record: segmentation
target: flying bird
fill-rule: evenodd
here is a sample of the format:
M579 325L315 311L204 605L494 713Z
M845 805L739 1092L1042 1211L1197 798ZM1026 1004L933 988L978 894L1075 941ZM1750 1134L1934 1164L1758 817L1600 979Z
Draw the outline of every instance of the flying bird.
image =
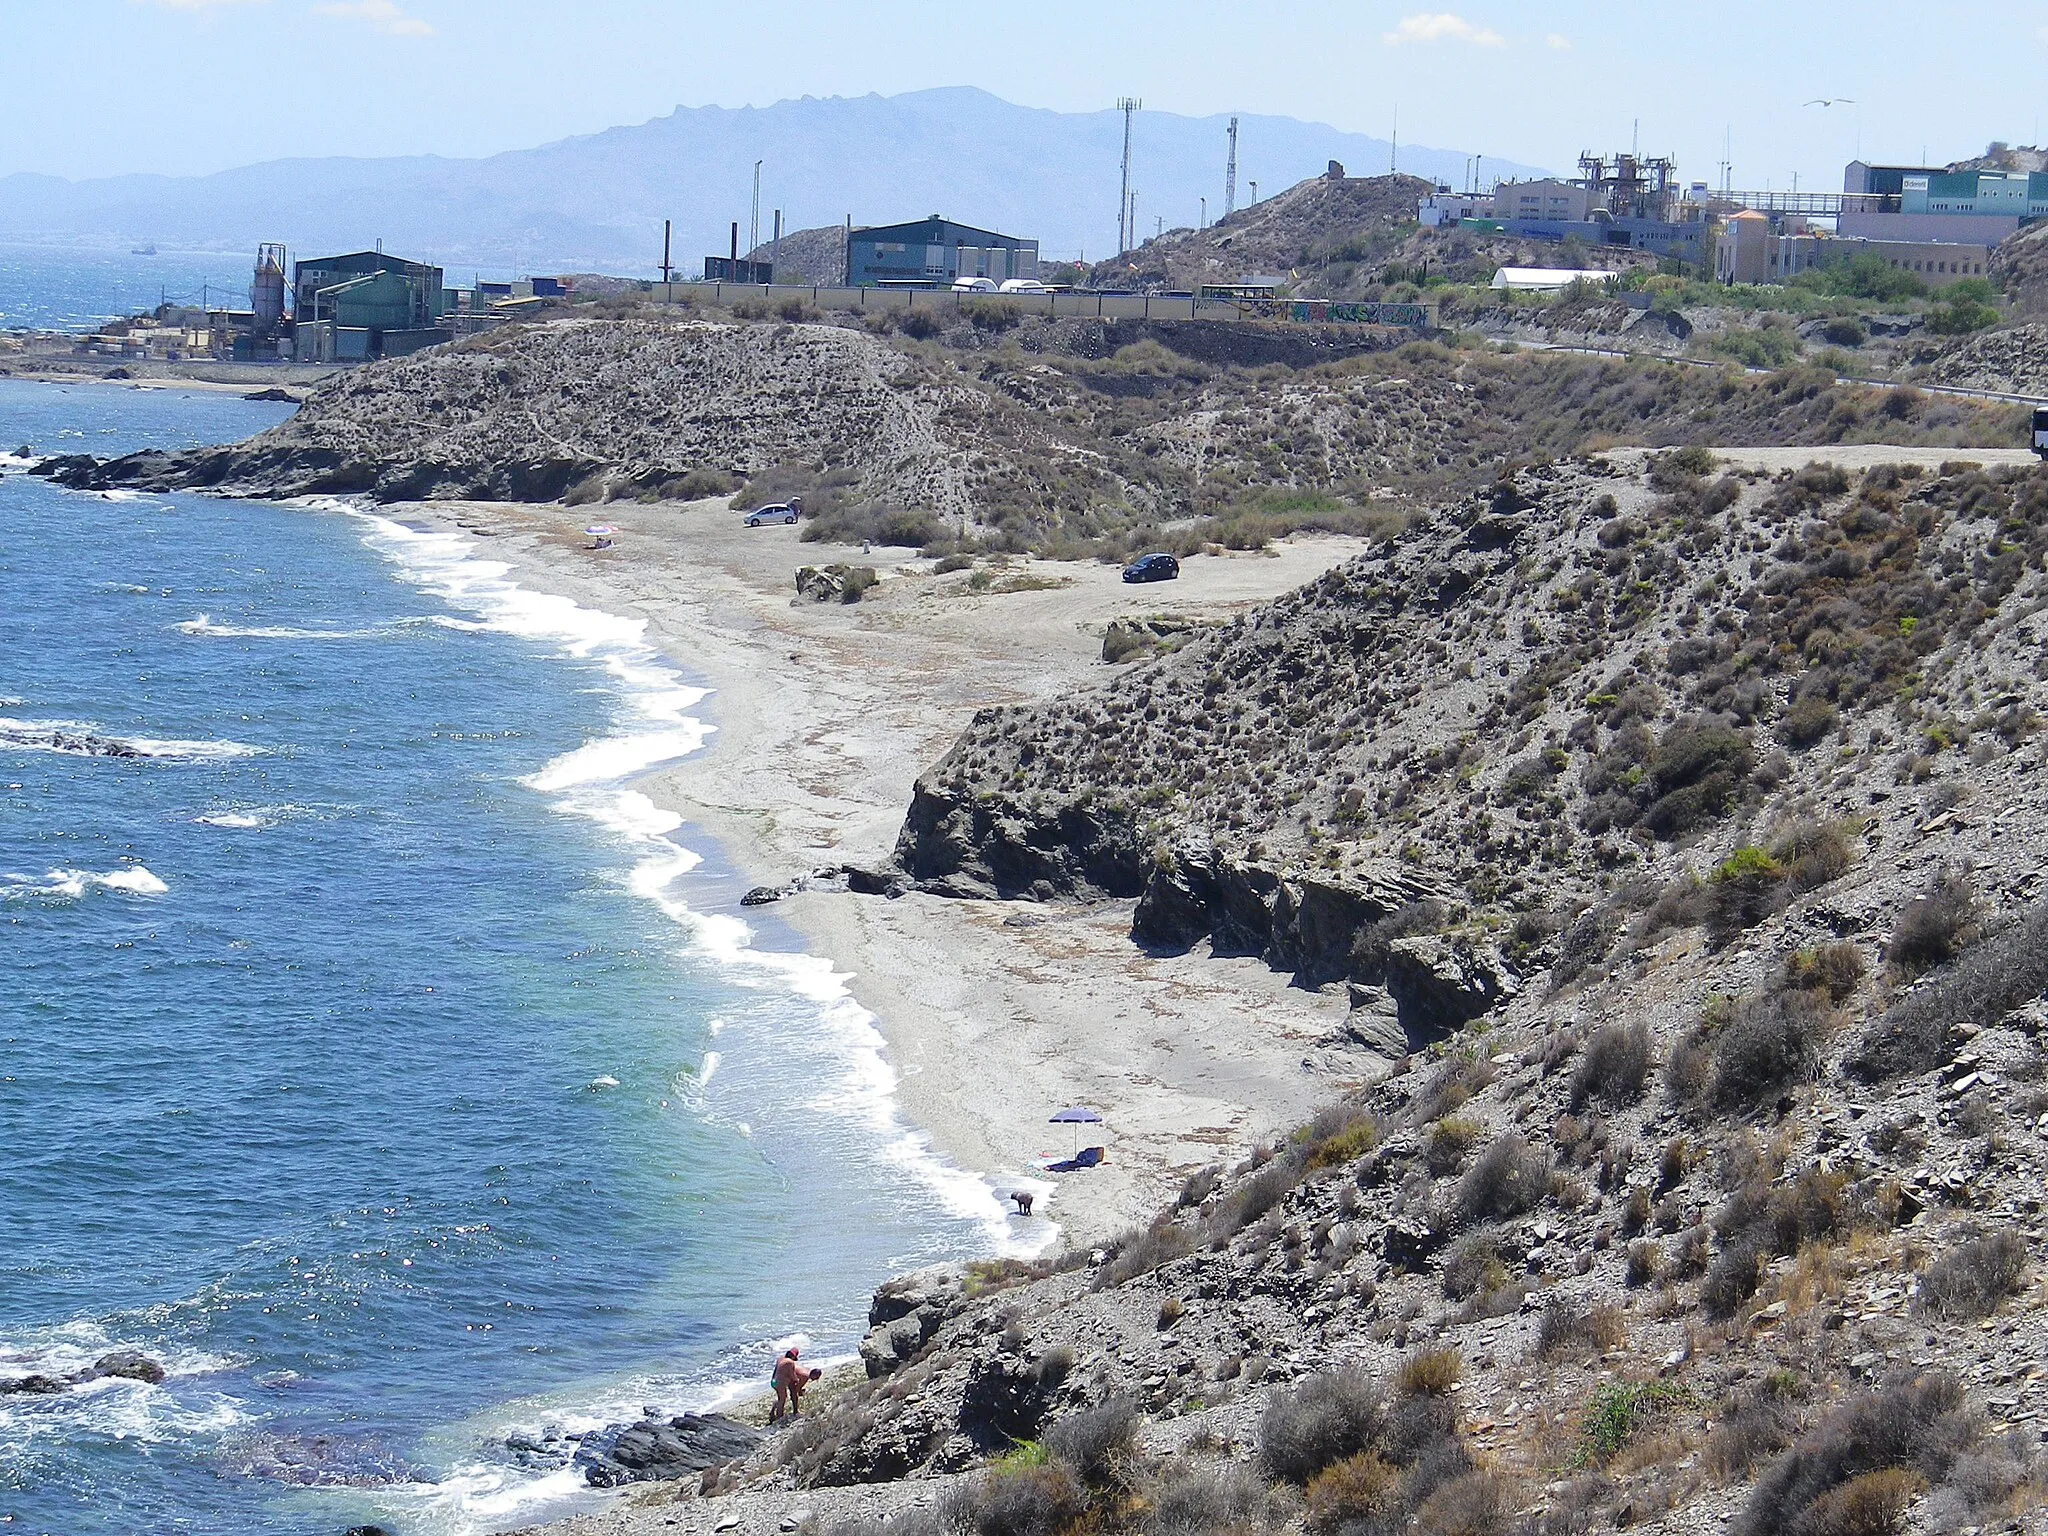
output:
M1825 108L1838 104L1857 104L1854 99L1846 98L1833 98L1829 99L1816 99L1808 101L1803 105L1819 105Z

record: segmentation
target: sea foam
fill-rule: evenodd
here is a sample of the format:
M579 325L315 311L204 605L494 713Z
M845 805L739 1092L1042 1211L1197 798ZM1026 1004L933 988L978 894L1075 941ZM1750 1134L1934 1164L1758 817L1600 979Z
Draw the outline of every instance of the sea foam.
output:
M779 988L813 1006L812 1023L803 1040L787 1046L801 1056L813 1112L839 1120L953 1216L977 1224L989 1249L1004 1254L1035 1252L1050 1236L1021 1240L986 1181L939 1158L925 1135L905 1121L895 1096L898 1083L878 1021L848 991L849 978L824 957L757 946L752 926L736 915L696 910L677 887L703 860L673 839L683 819L627 785L627 778L701 750L716 728L690 714L710 691L687 683L647 639L648 621L585 607L566 597L521 588L507 563L479 556L472 540L449 531L413 528L341 500L316 498L310 503L347 513L364 523L366 540L416 584L477 617L486 627L534 640L606 667L634 719L630 727L560 755L523 780L530 789L555 796L554 809L597 822L632 847L637 860L625 879L629 890L658 908L692 939L694 948L744 985Z
M136 865L104 872L62 868L50 870L41 880L23 875L0 873L0 899L13 900L75 901L96 890L131 896L159 896L167 893L168 885L144 866Z

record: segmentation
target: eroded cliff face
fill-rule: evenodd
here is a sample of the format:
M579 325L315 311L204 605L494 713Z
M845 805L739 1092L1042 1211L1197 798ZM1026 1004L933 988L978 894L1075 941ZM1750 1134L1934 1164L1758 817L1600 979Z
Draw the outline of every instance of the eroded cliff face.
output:
M1361 1008L1398 1013L1410 1044L1491 1010L1547 965L1602 966L1625 936L1692 928L1722 946L1890 838L1912 838L2034 759L2048 688L2040 650L2048 591L2048 470L1899 469L1726 473L1700 450L1624 465L1601 460L1520 471L1283 599L1069 698L983 714L917 786L897 855L908 878L940 894L1056 899L1137 898L1133 936L1153 947L1259 954L1311 985L1342 979L1358 984Z

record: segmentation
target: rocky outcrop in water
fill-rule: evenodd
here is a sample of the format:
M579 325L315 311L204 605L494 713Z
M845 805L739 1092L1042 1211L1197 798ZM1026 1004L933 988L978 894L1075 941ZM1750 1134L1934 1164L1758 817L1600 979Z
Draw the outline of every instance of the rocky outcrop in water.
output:
M168 1379L168 1371L158 1362L137 1350L119 1350L105 1354L83 1369L63 1374L33 1373L0 1382L0 1396L16 1395L39 1396L62 1394L74 1387L105 1378L121 1378L155 1386Z
M752 1452L764 1438L760 1431L719 1415L682 1414L665 1420L650 1418L583 1438L573 1462L584 1468L587 1482L593 1487L612 1488L635 1482L671 1480L699 1473Z

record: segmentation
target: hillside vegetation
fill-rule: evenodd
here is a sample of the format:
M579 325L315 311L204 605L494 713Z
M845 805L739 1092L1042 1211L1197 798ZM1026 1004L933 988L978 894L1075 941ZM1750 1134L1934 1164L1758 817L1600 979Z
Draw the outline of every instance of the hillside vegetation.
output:
M2048 1157L2048 789L2041 719L2048 708L2048 469L1738 473L1683 450L1516 471L1269 607L1053 704L985 712L918 789L900 848L906 872L933 891L1046 899L1136 897L1134 933L1152 947L1261 953L1305 984L1349 988L1353 1011L1327 1044L1354 1053L1356 1086L1300 1132L1231 1168L1191 1166L1179 1198L1148 1225L1092 1252L905 1277L876 1294L864 1381L823 1396L796 1428L701 1480L710 1512L664 1502L667 1517L708 1529L733 1492L861 1490L833 1536L1191 1536L1194 1532L1536 1536L1615 1529L1858 1536L2037 1530L2048 1492L2041 1252Z
M245 494L365 493L382 500L470 498L595 500L740 494L742 504L801 492L812 532L911 544L1114 556L1137 546L1253 542L1298 526L1372 528L1403 500L1490 483L1501 462L1561 457L1613 444L1921 442L1959 446L2016 444L2025 428L2017 410L1838 384L1829 371L1793 367L1768 377L1621 359L1460 349L1364 327L1018 320L1011 310L970 305L835 325L795 300L779 313L739 322L589 314L512 328L341 374L318 388L292 421L234 447L45 466L77 485L197 486Z

